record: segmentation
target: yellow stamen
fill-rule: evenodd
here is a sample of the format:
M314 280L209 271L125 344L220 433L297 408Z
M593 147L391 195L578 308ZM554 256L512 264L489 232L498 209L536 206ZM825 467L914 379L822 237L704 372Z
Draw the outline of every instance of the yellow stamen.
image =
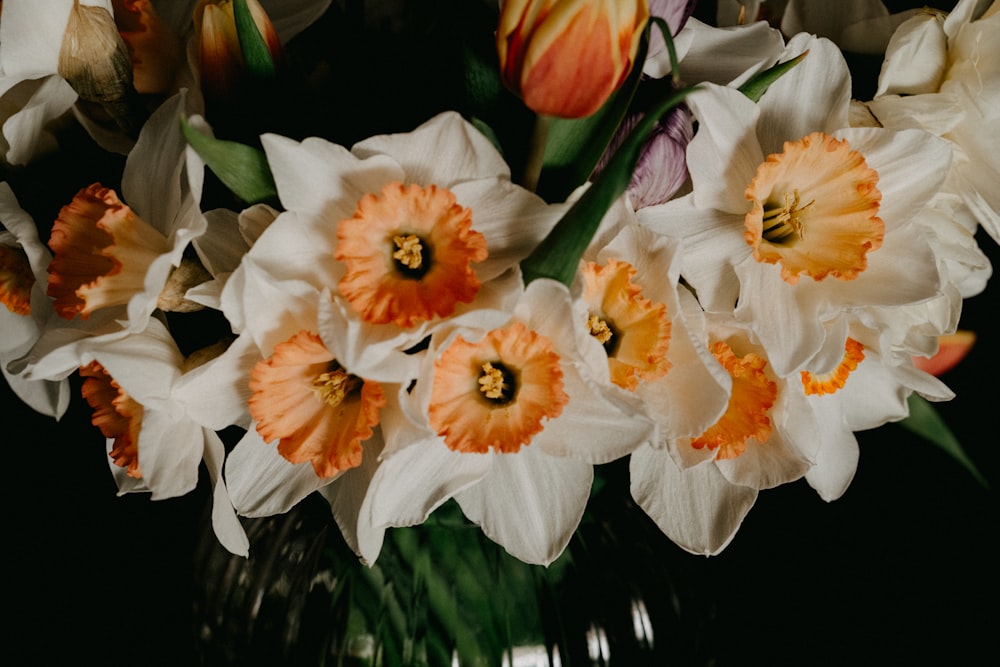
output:
M501 453L515 453L543 429L543 421L560 415L569 398L563 389L563 373L550 339L517 322L506 328L490 331L479 343L469 343L459 335L435 362L431 399L428 411L429 423L451 450L467 453L487 453L491 448Z
M768 378L764 370L767 364L766 360L751 352L739 358L728 345L718 341L712 348L713 354L732 378L732 389L727 409L720 419L700 436L691 441L691 445L697 449L707 447L712 450L717 450L716 460L736 458L744 452L749 441L766 442L771 436L772 428L769 412L777 397L777 384Z
M393 258L409 269L417 269L421 268L423 260L422 245L419 238L415 235L411 234L406 236L398 235L394 236L393 240L397 249L392 255Z
M491 362L487 362L482 365L482 373L478 380L480 386L480 390L487 398L495 400L501 400L505 398L505 392L511 389L510 384L505 379L503 371L493 366Z
M603 345L607 344L611 339L613 334L606 321L595 315L589 315L587 324L589 332L593 336Z
M765 239L771 243L778 244L799 239L804 239L804 227L803 214L816 203L812 200L804 206L800 206L800 193L796 188L791 195L787 192L783 194L783 205L765 207L763 220L765 224L762 234Z
M760 262L781 264L781 276L788 283L795 284L803 273L818 281L830 276L843 280L855 279L867 267L867 255L881 247L884 234L884 222L877 216L882 195L877 187L878 174L866 164L865 158L845 142L818 131L794 142L786 142L782 153L769 155L744 193L752 203L751 211L746 215L744 238L753 249L754 258Z
M425 188L412 184L393 183L384 187L380 195L367 194L359 202L354 217L342 220L337 229L338 242L335 259L345 262L346 270L338 286L341 293L366 322L378 324L392 323L402 327L410 327L420 322L450 315L458 304L472 302L481 285L470 264L483 261L487 256L485 237L472 229L472 211L457 204L456 198L449 190L432 185Z
M349 394L360 387L361 381L357 378L350 375L339 367L331 371L323 372L312 381L312 387L314 392L319 399L331 407L338 407Z
M806 395L822 395L834 393L843 387L849 376L864 358L864 344L849 337L846 342L844 358L836 368L827 374L815 375L807 371L801 371L801 378Z
M583 297L590 310L587 325L589 331L607 350L611 382L632 392L643 382L653 381L665 375L671 367L667 357L671 332L671 323L664 303L656 303L643 296L641 286L631 282L637 271L631 264L611 258L604 267L592 262L583 267L584 289Z
M27 255L21 248L0 244L0 301L12 312L19 315L29 315L31 311L30 300L31 289L35 281Z

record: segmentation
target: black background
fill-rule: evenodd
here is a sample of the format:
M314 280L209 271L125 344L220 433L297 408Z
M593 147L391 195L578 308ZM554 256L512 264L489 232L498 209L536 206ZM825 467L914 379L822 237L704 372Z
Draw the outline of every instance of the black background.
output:
M699 654L719 665L768 664L948 664L987 665L1000 663L997 558L993 547L1000 520L995 491L985 489L946 454L894 424L860 435L861 458L854 482L842 498L827 505L802 481L763 493L733 542L721 555L706 560L673 548L663 567L673 569L682 587L700 600L689 613L706 615ZM5 385L0 391L3 440L5 519L9 526L4 538L6 591L1 654L7 664L93 663L111 665L198 664L192 601L196 596L194 553L201 537L207 485L183 498L154 502L142 495L118 497L107 466L104 440L92 426L75 377L70 411L58 423L24 408ZM1000 306L1000 288L994 279L984 293L966 301L961 327L975 331L979 340L965 361L943 377L958 398L937 406L994 490L999 484L997 415L1000 333L994 314ZM86 169L68 169L49 162L27 174L12 174L9 180L42 229L76 190L120 167L114 159L92 159L86 139L71 135L64 142L66 152L87 151ZM980 233L981 245L997 266L1000 254L994 242Z

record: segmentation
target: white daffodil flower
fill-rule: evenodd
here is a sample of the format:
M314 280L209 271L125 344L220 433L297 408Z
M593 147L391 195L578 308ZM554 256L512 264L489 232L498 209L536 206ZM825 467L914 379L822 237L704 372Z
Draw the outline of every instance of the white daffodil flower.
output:
M632 454L630 461L632 495L669 538L691 553L710 555L719 553L730 543L761 490L804 478L826 502L840 498L852 480L860 457L854 431L871 429L908 415L907 398L914 390L930 400L949 400L954 394L935 378L914 368L910 359L880 352L881 333L859 326L852 327L839 364L832 371L820 374L803 371L784 377L775 375L761 347L752 343L749 331L723 319L710 317L709 328L713 351L732 376L733 389L727 410L720 420L699 437L672 441L676 457L664 450L644 446Z
M602 389L589 375L594 369L607 368L606 355L594 346L578 347L579 332L568 288L547 278L531 282L512 312L489 310L471 312L456 325L435 330L413 390L396 395L400 409L387 412L383 427L387 445L362 507L361 523L368 522L370 539L361 543L361 556L373 563L381 548L380 529L422 523L435 508L454 497L467 517L510 553L525 562L548 564L563 551L584 512L593 479L593 464L610 461L655 438L655 422L628 402Z
M225 447L216 432L191 418L192 411L204 397L179 391L182 376L202 361L203 356L197 353L184 357L167 328L157 318L151 318L146 329L114 340L89 338L74 346L65 346L52 352L32 369L36 376L54 378L64 377L69 369L78 370L84 379L82 394L94 410L93 422L107 438L109 463L120 493L149 492L154 501L188 494L197 486L200 464L205 463L213 489L212 523L218 539L232 553L245 556L248 552L247 538L237 517L222 476Z
M830 41L801 35L789 42L786 58L810 51L805 60L771 86L757 105L734 89L707 84L688 98L700 126L687 152L694 191L680 199L638 211L640 223L683 240L685 249L681 272L708 311L732 312L755 331L779 376L810 368L822 373L835 366L841 356L852 311L878 306L884 313L939 297L945 290L934 248L914 220L942 185L952 155L947 143L923 131L847 127L851 79L840 52Z
M678 438L695 437L717 421L727 407L731 385L731 379L710 353L703 311L694 296L679 284L680 247L677 241L638 226L633 212L623 204L612 206L609 215L622 221L618 234L607 244L593 248L584 256L579 277L581 297L576 302L578 328L582 335L581 345L599 345L607 360L606 389L639 398L658 425L658 447Z
M188 274L176 271L190 242L205 232L206 222L198 207L204 172L185 170L186 146L177 119L185 101L182 94L162 106L148 121L126 163L122 184L124 202L111 190L96 183L82 190L61 212L49 241L55 255L48 268L48 295L52 298L58 317L51 318L32 350L15 362L13 370L32 378L32 366L64 346L73 346L88 338L111 339L144 330L156 308L182 309L185 285L172 283L171 279Z

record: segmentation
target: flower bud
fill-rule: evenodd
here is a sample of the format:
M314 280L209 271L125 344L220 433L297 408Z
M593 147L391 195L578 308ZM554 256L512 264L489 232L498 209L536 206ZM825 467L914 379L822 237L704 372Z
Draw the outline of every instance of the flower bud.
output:
M497 34L497 46L502 77L506 85L523 99L526 105L538 114L569 118L580 118L594 113L624 81L632 68L640 39L649 15L646 0L506 0L502 7Z
M133 84L131 59L127 48L109 11L105 7L82 5L76 0L70 12L58 58L58 72L78 94L84 114L99 124L115 126L128 135L135 136L147 116L138 99Z
M245 72L245 63L236 25L235 12L232 0L201 0L194 11L202 91L209 97L216 96L227 99L234 95ZM258 31L262 37L273 60L278 60L282 51L279 38L268 16L257 0L246 0L248 8Z

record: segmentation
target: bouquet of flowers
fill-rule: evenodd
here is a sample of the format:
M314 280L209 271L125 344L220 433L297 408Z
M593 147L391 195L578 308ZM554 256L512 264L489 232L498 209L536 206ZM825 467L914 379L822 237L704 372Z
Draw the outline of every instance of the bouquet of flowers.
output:
M930 405L954 395L936 375L959 360L974 336L957 328L963 300L983 291L992 271L979 240L1000 243L1000 4L981 0L893 14L878 0L719 2L708 11L689 0L474 0L432 3L294 0L53 0L48 5L10 0L0 7L0 259L0 358L9 387L30 408L59 420L71 401L86 401L107 444L107 461L119 493L149 493L154 500L188 495L208 476L213 532L224 549L242 558L255 551L247 519L286 514L309 497L323 497L354 560L369 571L389 559L420 557L420 546L393 541L407 526L469 524L520 564L550 566L562 558L609 466L624 466L631 501L676 545L696 555L724 551L762 491L803 479L825 500L839 499L851 483L860 457L855 433L902 420L978 474ZM874 94L859 99L844 52L868 54L880 63ZM32 207L41 168L75 184L72 198Z

